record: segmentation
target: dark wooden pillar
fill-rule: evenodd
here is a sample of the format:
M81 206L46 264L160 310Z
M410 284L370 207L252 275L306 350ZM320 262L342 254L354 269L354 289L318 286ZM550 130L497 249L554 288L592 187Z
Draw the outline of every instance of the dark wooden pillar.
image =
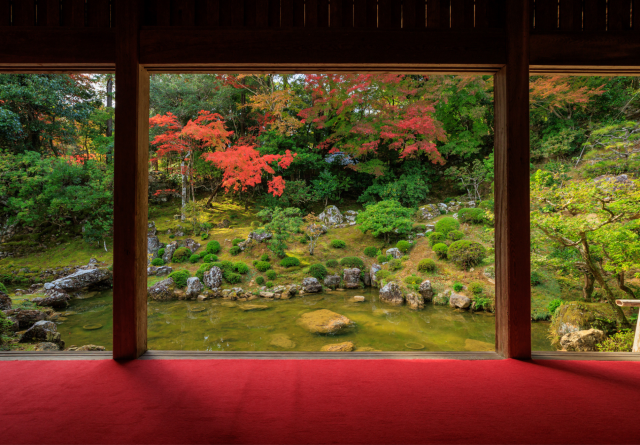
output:
M531 339L530 240L529 187L529 2L525 0L506 1L507 63L495 76L495 165L496 289L496 351L507 358L527 359L531 357Z
M113 300L114 320L113 354L115 359L135 359L146 351L147 326L146 303L147 232L148 154L149 75L139 62L139 32L142 21L143 0L119 0L117 9L116 80L114 209L114 296Z

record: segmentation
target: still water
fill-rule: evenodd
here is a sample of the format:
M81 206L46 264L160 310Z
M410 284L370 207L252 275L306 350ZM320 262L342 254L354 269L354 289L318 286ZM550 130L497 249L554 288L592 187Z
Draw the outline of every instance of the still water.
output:
M379 302L375 291L370 289L305 295L287 300L272 301L261 299L248 302L234 302L218 299L202 302L188 301L148 302L148 348L156 350L233 351L318 351L325 345L348 341L353 342L357 350L364 348L383 351L474 351L493 350L495 339L495 316L484 312L472 313L429 304L422 311L413 311L406 306L395 307ZM57 327L67 346L92 344L112 349L112 292L108 291L86 299L73 301ZM346 333L333 336L311 334L295 322L303 313L326 308L354 320L356 327ZM533 350L554 350L547 338L548 323L532 323ZM355 295L365 295L366 303L355 303L350 300ZM247 311L247 305L267 306L261 310Z

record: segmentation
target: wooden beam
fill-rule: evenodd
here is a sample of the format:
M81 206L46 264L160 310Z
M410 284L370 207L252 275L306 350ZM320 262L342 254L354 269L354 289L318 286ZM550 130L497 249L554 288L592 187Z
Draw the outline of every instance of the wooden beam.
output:
M147 324L146 303L147 275L148 150L149 74L140 64L138 39L143 15L143 0L129 0L118 7L118 27L117 40L115 137L114 210L114 277L113 300L113 358L118 359L134 359L146 352Z
M529 172L529 9L528 1L507 2L507 64L495 75L495 200L496 292L496 351L506 358L529 359L531 355L531 322L530 255Z
M38 26L60 26L60 0L41 0L38 2L37 15L37 22Z
M442 64L500 66L506 62L504 33L499 30L487 30L480 32L472 30L412 30L344 29L295 28L285 29L221 30L197 28L146 28L141 31L141 62L148 67L180 65L184 68L192 66L231 64L265 64L280 65L288 63L299 63L302 70L308 65L369 64L373 66L393 63L418 66Z

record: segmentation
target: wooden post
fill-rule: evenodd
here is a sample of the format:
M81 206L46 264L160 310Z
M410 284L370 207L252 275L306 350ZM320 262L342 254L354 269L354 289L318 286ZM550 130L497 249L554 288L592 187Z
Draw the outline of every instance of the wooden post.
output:
M143 0L129 0L119 3L117 11L116 83L114 208L114 239L113 354L115 359L135 359L146 351L147 323L146 305L147 231L148 177L148 120L149 98L149 75L139 62L139 31L143 16Z
M506 358L530 359L531 355L531 318L529 179L529 1L506 1L507 63L495 76L495 174L496 318L496 351Z

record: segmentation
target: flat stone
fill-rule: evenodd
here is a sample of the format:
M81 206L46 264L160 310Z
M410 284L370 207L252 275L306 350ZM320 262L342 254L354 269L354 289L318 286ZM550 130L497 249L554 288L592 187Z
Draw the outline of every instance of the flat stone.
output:
M471 299L463 295L452 293L449 300L449 304L451 307L455 307L460 309L464 309L469 308L472 302Z
M465 350L470 351L495 351L495 345L487 342L471 339L465 339Z
M322 346L321 351L326 352L350 352L354 350L354 344L351 342L345 342L341 343Z
M264 292L260 292L260 296L264 298L272 299L275 297L275 293L271 292L262 291Z
M354 296L353 299L354 302L365 302L366 300L364 296Z
M303 314L297 321L297 324L306 329L311 333L322 334L336 334L342 332L351 327L354 326L355 323L346 317L326 309L323 309Z
M271 338L270 345L281 348L286 349L292 349L296 347L296 343L292 341L288 335L284 334L274 334Z
M269 309L269 306L263 305L247 304L243 304L245 305L239 305L239 308L244 311L261 311Z

